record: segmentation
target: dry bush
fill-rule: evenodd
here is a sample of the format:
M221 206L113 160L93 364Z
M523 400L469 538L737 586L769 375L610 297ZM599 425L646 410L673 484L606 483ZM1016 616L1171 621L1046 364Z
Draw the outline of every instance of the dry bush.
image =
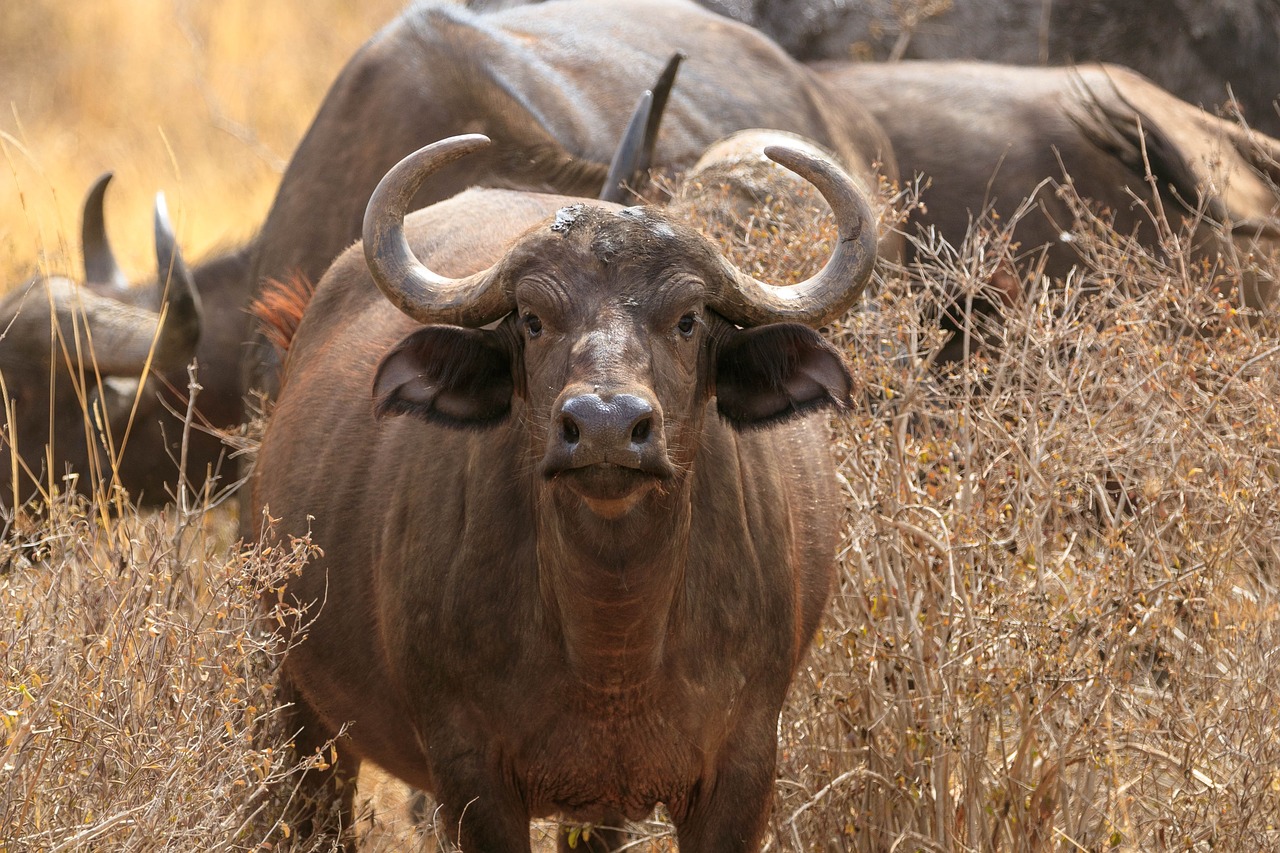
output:
M972 335L997 343L946 375L925 369L942 342L939 330L919 321L979 296L998 301L987 281L1011 256L1007 234L978 233L962 251L927 244L914 282L899 274L841 331L865 391L861 407L836 425L848 510L839 588L808 667L796 686L782 725L782 763L769 850L1259 850L1280 845L1280 670L1275 592L1280 553L1280 361L1273 317L1246 317L1225 287L1235 271L1190 260L1186 235L1169 232L1161 253L1132 245L1076 200L1081 270L1067 282L1034 282L1022 303Z
M272 686L287 643L283 629L300 615L281 603L277 592L311 552L304 540L285 553L229 545L234 522L226 513L110 516L85 499L61 496L37 514L27 509L10 518L0 550L0 721L0 850L255 850L288 838L288 801L303 765L292 756Z

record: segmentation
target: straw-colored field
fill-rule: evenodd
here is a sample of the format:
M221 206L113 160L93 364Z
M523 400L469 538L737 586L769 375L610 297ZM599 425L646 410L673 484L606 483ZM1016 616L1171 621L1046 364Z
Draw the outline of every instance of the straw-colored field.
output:
M27 0L0 4L0 281L6 288L26 277L43 257L56 270L79 272L79 211L86 190L99 173L112 169L117 176L107 198L108 227L122 264L139 277L154 267L150 220L154 193L165 191L187 256L196 259L212 248L234 244L252 234L265 215L284 166L331 80L351 52L403 7L397 0L254 3L247 0L101 0L85 3L64 0Z
M781 723L778 777L767 851L1252 851L1280 849L1280 322L1236 309L1230 269L1214 271L1185 257L1185 241L1154 254L1120 240L1081 208L1075 236L1084 260L1079 279L1033 286L992 337L1001 344L950 375L927 368L942 339L933 320L941 300L975 294L1007 260L1008 247L984 231L961 253L938 245L913 279L886 265L878 291L835 332L855 368L857 405L832 426L846 504L837 589L807 667L798 675ZM6 520L0 547L0 850L328 850L296 834L287 802L297 767L276 727L271 688L282 642L255 620L258 607L308 555L308 542L270 552L234 546L226 512L112 514L73 500ZM107 213L124 265L140 277L150 269L150 194L166 190L190 257L249 236L267 208L281 167L341 61L400 3L119 0L34 2L0 4L0 270L7 288L43 263L78 271L78 208L88 183L105 168L117 171ZM823 258L825 250L793 212L773 211L784 221L734 248L738 262L778 271ZM362 818L366 850L398 849L411 832L385 820L403 814L390 793ZM670 827L657 820L641 828L651 849L673 849Z

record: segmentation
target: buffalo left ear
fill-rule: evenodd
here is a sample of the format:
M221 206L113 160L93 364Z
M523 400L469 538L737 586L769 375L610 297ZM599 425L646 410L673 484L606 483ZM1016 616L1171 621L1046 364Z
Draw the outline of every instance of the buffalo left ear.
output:
M381 361L375 375L373 391L375 416L406 414L454 428L484 428L498 424L509 414L513 391L512 360L503 336L499 332L446 326L428 326L412 333L400 341Z
M766 425L821 407L848 407L853 380L845 361L836 348L811 329L800 324L781 323L743 330L734 330L718 347L716 371L716 394L719 413L734 427L740 429Z

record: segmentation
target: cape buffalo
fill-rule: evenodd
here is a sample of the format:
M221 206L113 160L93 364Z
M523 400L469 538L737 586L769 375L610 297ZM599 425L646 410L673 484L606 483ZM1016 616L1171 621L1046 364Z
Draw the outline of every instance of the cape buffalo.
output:
M758 849L774 778L777 720L786 689L808 646L832 584L839 507L825 421L808 413L847 403L852 381L841 355L811 329L845 312L868 279L877 243L870 210L850 180L826 161L775 147L769 155L813 182L833 209L840 236L824 270L794 287L772 287L732 267L705 239L656 210L496 189L471 190L403 219L423 181L449 162L486 146L485 137L464 135L426 147L390 172L370 201L363 246L344 253L322 279L288 352L283 387L253 473L255 517L275 516L274 536L309 534L323 552L286 591L300 602L325 602L283 667L304 729L298 745L307 751L349 724L330 772L352 778L365 757L438 798L447 825L466 851L529 851L529 818L549 814L610 827L665 803L685 851ZM598 832L591 844L618 843L615 833ZM352 784L337 785L349 808Z
M1063 182L1114 216L1114 228L1154 246L1158 236L1149 211L1161 207L1176 230L1183 219L1194 226L1197 250L1209 259L1235 251L1244 272L1239 295L1254 308L1271 302L1275 287L1264 262L1280 248L1280 142L1209 114L1178 99L1135 72L1109 64L1072 68L1032 68L965 62L904 62L887 64L826 62L816 67L825 80L857 98L875 116L888 135L904 175L923 175L929 183L914 221L959 247L971 224L990 212L999 224L1017 223L1013 233L1025 257L1047 252L1046 273L1062 277L1078 259L1068 233L1073 224L1072 213L1054 189ZM1019 220L1017 214L1028 198L1035 201Z
M1213 110L1233 96L1250 125L1267 133L1280 136L1280 113L1275 102L1280 94L1280 64L1275 61L1280 40L1280 3L1275 0L1108 0L859 0L702 0L707 7L759 28L803 60L834 59L969 59L1023 65L1056 65L1101 61L1132 67L1188 102Z
M99 178L86 199L83 217L84 285L59 275L36 277L0 299L0 386L4 400L0 504L19 504L70 470L78 475L69 484L87 492L95 482L119 485L146 504L169 500L179 479L189 382L186 367L194 359L201 367L194 428L186 437L185 480L190 489L202 489L209 471L217 471L227 450L213 432L241 422L242 411L235 364L244 334L238 310L248 265L246 252L233 252L189 271L175 242L162 197L158 197L155 220L158 276L154 283L130 288L111 251L103 221L103 201L110 173Z
M253 273L254 286L296 275L314 282L340 252L358 238L365 203L380 178L397 161L428 142L458 133L483 132L495 140L495 148L445 169L413 202L415 207L446 198L470 186L492 186L594 196L603 184L616 140L638 92L651 84L673 52L687 57L665 111L664 128L654 155L655 166L683 168L691 165L711 142L743 128L768 127L800 133L833 152L846 171L864 176L874 188L877 180L868 152L878 152L881 174L896 179L891 150L873 119L854 100L830 88L757 31L704 10L688 0L559 0L481 15L451 4L413 7L369 41L342 70L290 162L258 240ZM269 347L262 347L246 361L246 387L272 389L278 366Z

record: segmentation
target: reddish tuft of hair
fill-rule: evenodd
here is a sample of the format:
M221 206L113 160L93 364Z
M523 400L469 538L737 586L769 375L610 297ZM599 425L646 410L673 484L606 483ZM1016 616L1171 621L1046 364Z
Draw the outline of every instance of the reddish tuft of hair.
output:
M250 303L250 312L257 318L262 335L277 349L282 360L287 353L306 308L314 292L314 285L303 275L296 273L282 280L268 279L259 295Z

